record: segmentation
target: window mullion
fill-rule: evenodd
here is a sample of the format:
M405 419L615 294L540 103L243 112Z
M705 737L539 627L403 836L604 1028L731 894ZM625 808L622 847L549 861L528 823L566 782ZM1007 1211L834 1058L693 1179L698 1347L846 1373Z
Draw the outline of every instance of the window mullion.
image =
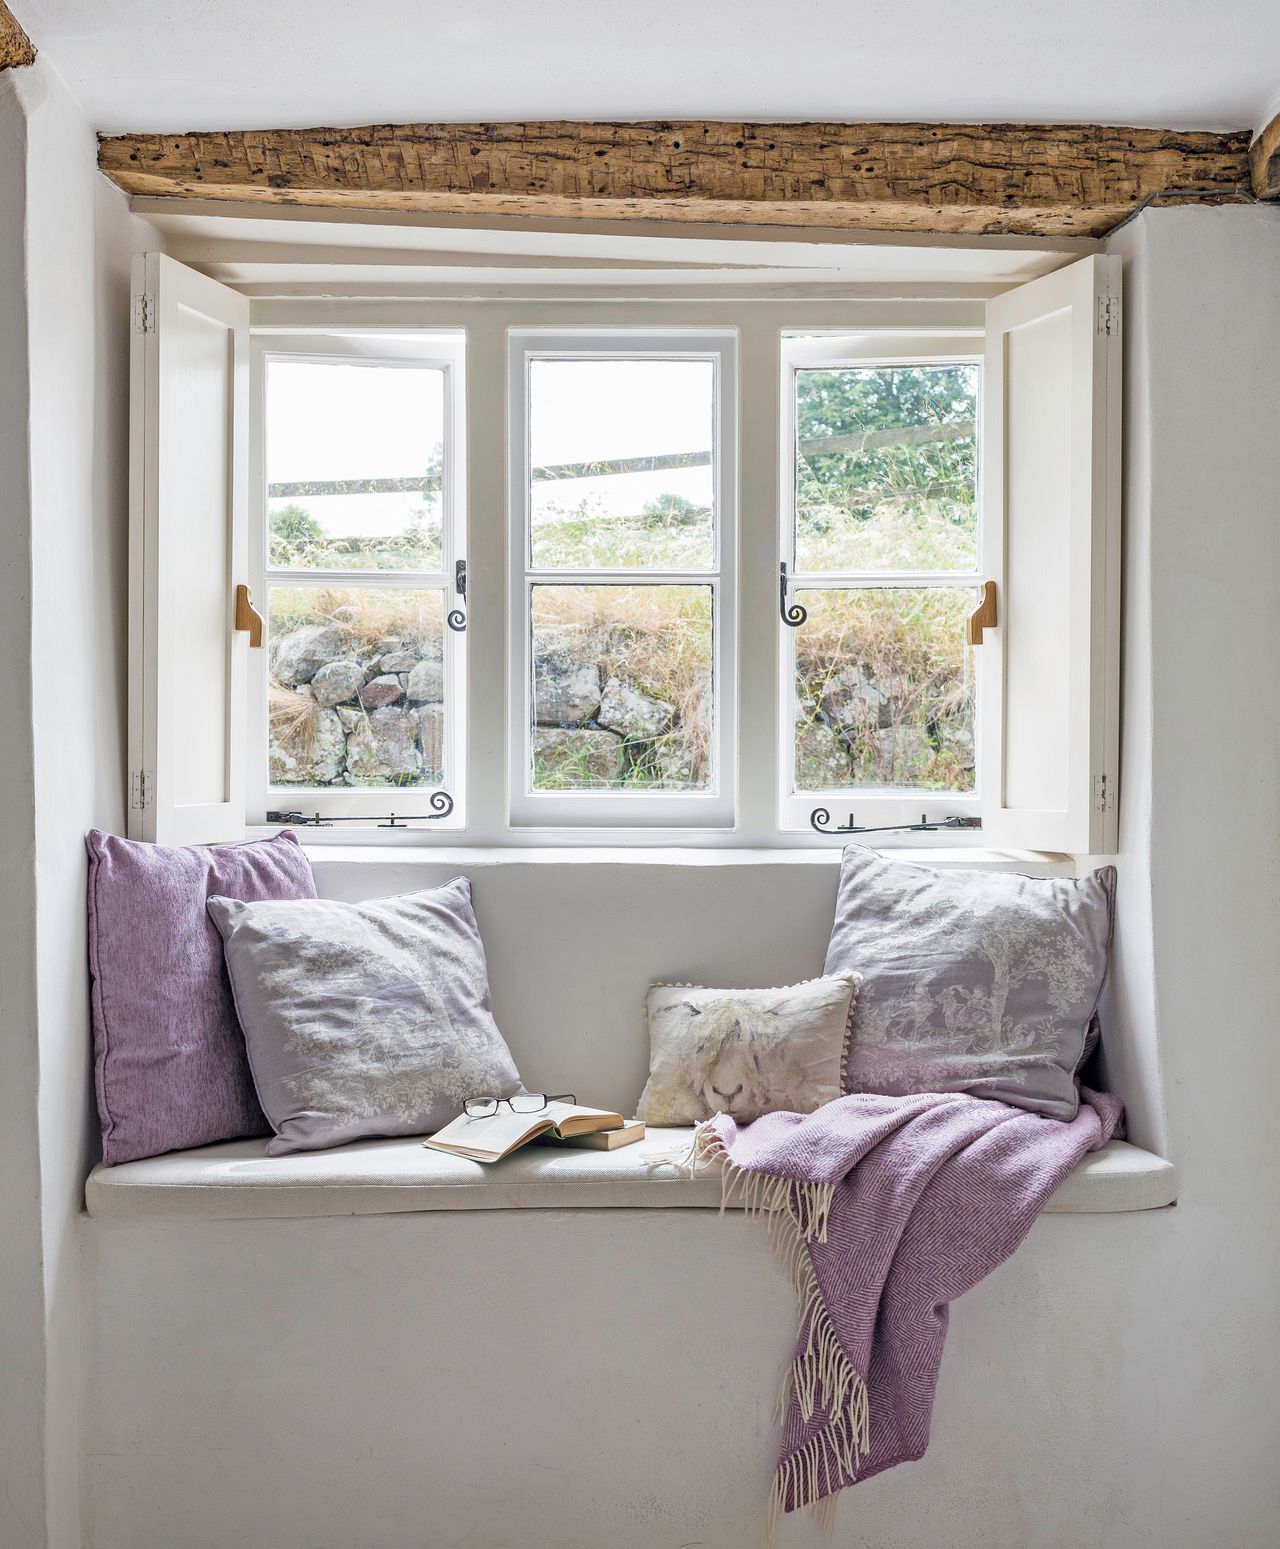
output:
M469 327L465 380L465 437L468 583L467 618L467 838L477 842L500 842L508 832L506 804L506 647L508 626L506 495L506 470L500 450L506 417L506 331L501 322L482 320ZM513 424L508 434L519 436Z
M267 586L302 586L370 590L374 589L409 590L452 588L453 576L445 571L433 572L387 571L371 572L307 569L288 570L268 567L262 574Z
M613 571L528 569L525 573L525 580L532 585L572 585L611 586L714 585L721 577L718 569L694 571L664 570L645 570Z
M830 590L847 589L889 589L902 587L921 588L935 587L978 586L984 578L979 570L964 571L930 571L924 572L902 571L851 571L792 573L788 575L788 587L790 591L806 589Z
M779 768L775 750L783 713L776 688L780 630L777 590L778 504L781 479L779 361L781 337L777 324L755 320L740 329L739 412L739 538L737 574L740 617L738 667L738 830L750 835L774 835L778 826Z

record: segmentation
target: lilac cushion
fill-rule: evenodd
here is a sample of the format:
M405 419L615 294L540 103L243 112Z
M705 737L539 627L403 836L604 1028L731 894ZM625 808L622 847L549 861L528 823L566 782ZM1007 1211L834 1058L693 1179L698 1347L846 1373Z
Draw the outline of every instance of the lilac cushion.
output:
M109 1164L269 1131L256 1097L224 963L221 937L207 915L206 898L217 894L248 900L315 898L311 867L291 830L264 840L179 849L135 842L92 829L86 839L89 856L88 912L96 1084L105 1162Z

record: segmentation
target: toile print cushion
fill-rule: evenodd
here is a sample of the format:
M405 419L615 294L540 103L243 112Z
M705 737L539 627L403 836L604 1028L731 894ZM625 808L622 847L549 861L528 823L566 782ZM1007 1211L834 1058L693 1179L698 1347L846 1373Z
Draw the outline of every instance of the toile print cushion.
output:
M844 851L834 927L826 959L826 973L852 969L862 974L847 1065L846 1090L896 1094L963 1091L1063 1120L1073 1119L1079 1105L1076 1074L1092 1042L1090 1033L1107 971L1114 905L1115 869L1109 866L1080 879L1032 879L1007 873L941 872L851 845Z
M509 1096L521 1087L514 1061L492 1015L485 957L467 879L459 878L438 889L358 904L319 899L296 902L246 904L227 898L210 898L208 910L223 939L227 965L259 1099L275 1133L266 1150L273 1155L323 1148L366 1137L430 1134L456 1117L468 1095Z
M685 1126L724 1112L743 1124L775 1110L808 1113L841 1095L843 1065L859 978L855 972L841 971L830 976L788 987L765 989L721 989L661 984L651 986L645 1000L651 1047L650 1074L639 1103L636 1117L652 1125Z

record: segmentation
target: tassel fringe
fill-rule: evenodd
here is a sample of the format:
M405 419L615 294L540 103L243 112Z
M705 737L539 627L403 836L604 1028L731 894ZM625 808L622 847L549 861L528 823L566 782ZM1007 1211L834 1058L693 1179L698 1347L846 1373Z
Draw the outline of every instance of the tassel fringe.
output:
M827 1539L834 1533L837 1497L843 1481L855 1475L869 1448L869 1405L865 1383L846 1356L827 1312L807 1248L811 1242L825 1243L834 1186L797 1182L743 1169L733 1163L709 1119L698 1125L685 1163L691 1172L701 1163L720 1162L722 1180L721 1214L735 1200L746 1215L764 1218L770 1246L793 1286L800 1308L797 1351L780 1387L775 1418L781 1425L794 1395L806 1424L820 1408L830 1417L827 1424L776 1468L767 1510L767 1543L772 1546L778 1521L785 1512L809 1506Z

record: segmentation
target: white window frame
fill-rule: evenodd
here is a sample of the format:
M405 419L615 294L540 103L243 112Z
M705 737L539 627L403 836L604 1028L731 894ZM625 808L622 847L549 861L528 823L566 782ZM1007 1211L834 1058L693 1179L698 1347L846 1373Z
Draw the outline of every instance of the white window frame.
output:
M732 830L737 812L737 423L738 381L736 332L639 327L632 329L565 329L512 328L508 335L508 675L508 799L510 824L517 829L643 830L648 829ZM533 565L529 491L529 370L538 359L610 360L625 359L710 360L715 368L713 443L713 565L704 570L539 568ZM710 587L712 598L712 744L714 751L711 789L706 792L537 792L530 789L532 706L531 603L533 586L538 585L694 585Z
M190 519L178 443L164 429L180 422L182 395L146 373L155 358L179 362L182 350L162 295L166 267L205 296L198 306L235 321L237 371L226 379L233 403L248 406L248 355L258 375L249 457L234 434L223 448L233 475L217 515L227 523L232 586L252 584L265 607L260 352L250 340L284 353L360 345L367 359L448 335L465 348L465 398L460 372L451 398L456 538L448 556L468 558L467 633L448 637L453 708L453 816L390 829L340 825L304 833L310 844L445 846L830 849L844 838L807 827L808 801L786 821L779 779L791 742L782 706L790 706L789 631L779 618L778 563L790 558L790 395L780 366L784 339L869 335L878 355L919 356L928 340L949 339L966 355L984 333L988 352L983 388L982 569L996 583L999 618L978 653L981 734L977 750L982 797L949 803L892 796L906 822L984 803L983 830L893 834L889 844L925 849L1027 846L1079 855L1112 853L1116 840L1119 560L1120 261L1092 254L992 297L820 294L790 286L440 286L396 296L284 289L248 298L161 255L149 254L135 304L131 553L146 556L155 524L172 531ZM722 826L693 827L665 803L642 824L632 803L595 827L560 807L544 826L513 824L509 785L513 684L524 694L526 621L511 556L511 456L497 454L504 427L511 438L509 366L512 331L558 337L656 335L733 341L736 387L724 375L719 397L722 431L736 442L721 449L722 580L721 657L719 771L737 786ZM179 808L189 842L210 842L250 827L266 834L264 790L208 813L191 806L149 744L131 730L164 713L166 680L191 681L185 624L169 639L147 632L150 574L135 563L130 612L131 830L145 837L170 835ZM1012 703L1029 651L1054 650L1062 632L1069 636L1070 692L1053 706L1071 752L1067 791L1028 791L1007 773L1011 746L1023 759L1044 718ZM230 680L227 774L265 772L265 659L247 646L231 596L224 599L232 660L246 658L248 670ZM1053 540L1069 557L1070 609L1041 618L1016 562L1042 514L1062 528ZM1050 386L1055 419L1043 507L1035 489L1043 411L1035 373ZM174 444L177 499L148 508L158 458ZM1002 360L1022 372L1016 395L1000 390ZM246 761L233 758L237 726L256 740ZM202 594L200 617L209 633L219 607ZM316 797L289 790L287 805L316 810ZM258 506L252 570L248 553L250 500ZM395 803L369 802L375 812L410 810L397 790ZM202 768L200 800L219 772ZM327 796L351 808L363 792ZM1010 498L1008 469L1022 481ZM846 802L831 817L848 820Z
M254 333L251 346L249 575L252 593L264 621L264 646L251 669L248 688L246 822L266 824L268 811L296 811L326 819L403 817L417 819L411 831L420 834L424 828L456 833L466 827L467 707L466 632L443 625L445 713L443 780L439 786L323 788L272 786L268 782L269 592L273 586L441 590L445 617L456 608L466 615L466 602L455 592L456 563L467 558L467 518L465 436L465 334L441 328L392 335L347 331ZM444 424L441 499L442 527L442 569L438 571L368 571L280 568L269 565L266 464L268 363L279 360L439 369L444 373ZM454 804L449 812L433 817L443 791ZM357 835L369 833L362 825L352 824Z
M983 515L981 455L978 468L978 533L974 569L953 572L869 571L797 572L795 548L795 377L799 369L971 363L979 367L980 396L985 336L979 329L926 335L885 331L783 337L781 351L782 372L780 429L779 560L788 566L788 603L804 590L860 590L901 587L973 587L975 608L982 581L993 573L993 536ZM779 830L786 833L813 833L813 814L825 811L831 830L847 823L869 828L982 816L983 771L977 734L981 713L975 682L975 787L972 793L951 793L903 788L834 787L817 792L795 791L794 715L797 636L801 626L781 628L777 690L779 710L778 745ZM981 397L976 422L981 425Z

